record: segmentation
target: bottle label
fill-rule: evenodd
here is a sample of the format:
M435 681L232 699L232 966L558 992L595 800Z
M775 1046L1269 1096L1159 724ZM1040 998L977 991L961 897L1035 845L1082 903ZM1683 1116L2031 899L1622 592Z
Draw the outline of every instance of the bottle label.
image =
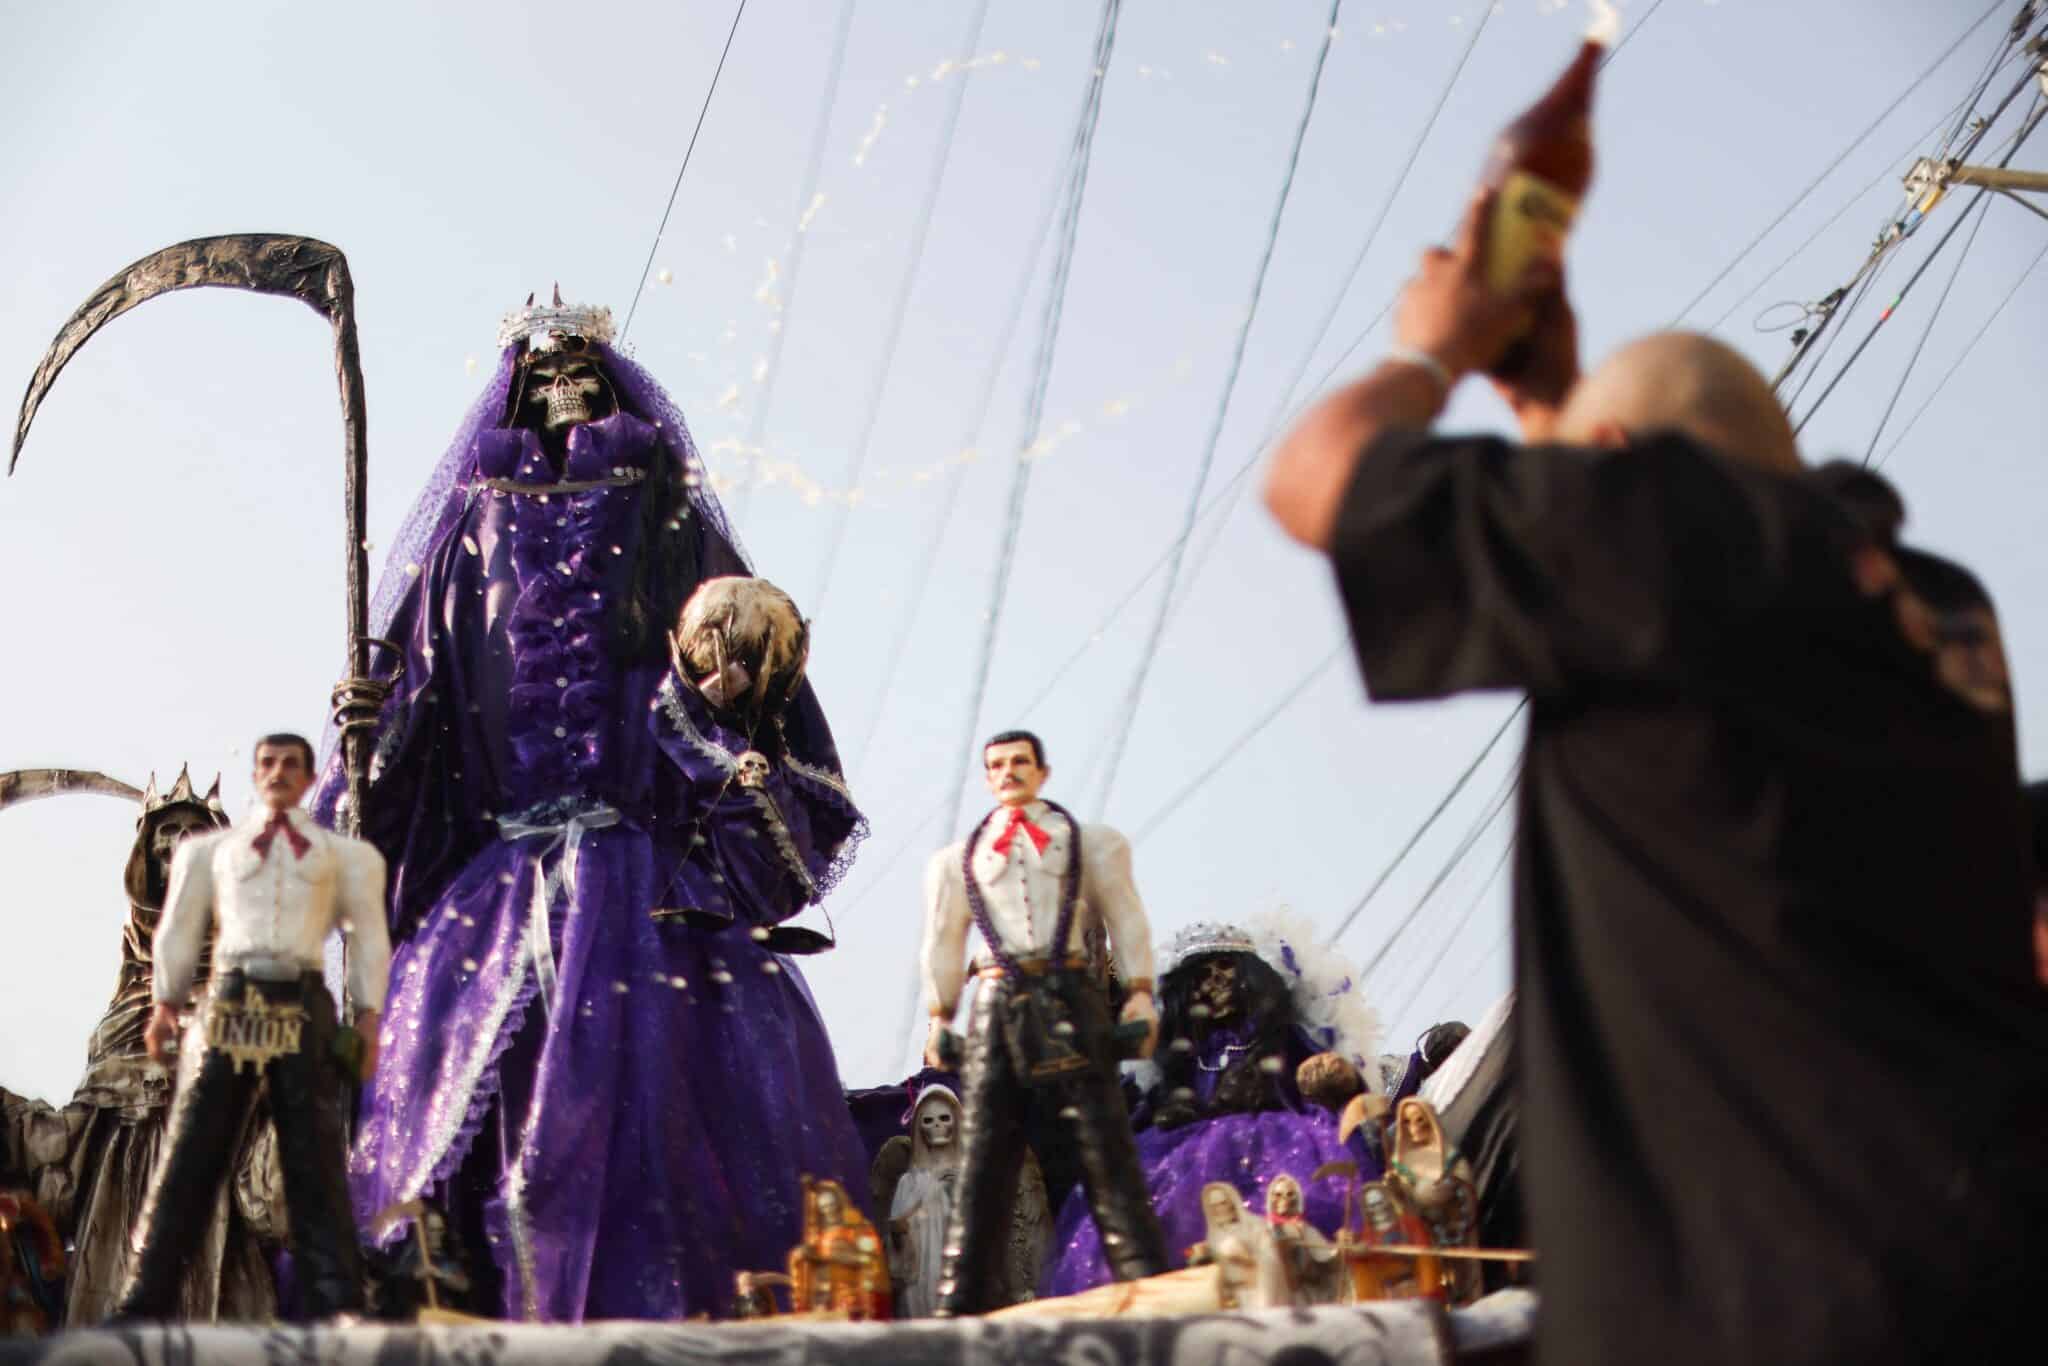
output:
M1495 202L1489 230L1487 273L1489 286L1499 293L1511 290L1531 264L1545 261L1562 267L1564 244L1578 207L1577 200L1545 180L1518 169L1506 175Z

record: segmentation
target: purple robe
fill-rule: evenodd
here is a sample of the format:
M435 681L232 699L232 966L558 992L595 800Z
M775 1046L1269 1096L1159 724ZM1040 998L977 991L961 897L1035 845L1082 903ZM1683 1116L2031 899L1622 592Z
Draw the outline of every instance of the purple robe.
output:
M1292 1083L1292 1066L1310 1051L1304 1038L1289 1050L1288 1064L1276 1085L1276 1109L1218 1114L1171 1129L1144 1127L1135 1135L1140 1164L1175 1266L1181 1265L1187 1250L1207 1237L1200 1197L1204 1184L1224 1181L1237 1190L1253 1213L1264 1212L1267 1183L1283 1173L1297 1178L1304 1195L1303 1212L1308 1222L1333 1240L1343 1220L1348 1179L1310 1180L1312 1173L1325 1162L1357 1162L1361 1181L1378 1178L1378 1165L1361 1144L1339 1142L1336 1116L1301 1100ZM1061 1205L1041 1285L1041 1297L1068 1295L1109 1283L1111 1277L1083 1191L1076 1188ZM1223 1071L1253 1038L1250 1027L1214 1030L1202 1044L1193 1076L1197 1102L1208 1102ZM1154 1107L1141 1101L1133 1121L1144 1126Z
M486 425L504 410L511 352L394 548L372 627L403 652L380 726L364 829L390 859L394 956L378 1071L362 1095L349 1176L360 1227L392 1204L422 1195L441 1200L503 1289L502 1313L521 1318L677 1317L727 1308L736 1270L779 1269L801 1235L800 1178L806 1173L863 1191L864 1157L816 1006L794 965L750 934L795 914L835 882L864 827L845 788L823 714L806 683L773 735L734 735L660 662L621 662L606 646L606 625L644 535L692 536L699 577L748 572L698 472L681 418L639 368L599 347L622 411L572 431L558 472L531 432ZM688 471L688 509L665 526L644 524L635 473L672 460ZM765 790L735 782L735 756L754 747L773 762ZM526 485L583 482L599 486L545 496L484 486L491 479ZM331 817L342 784L330 761L319 808Z

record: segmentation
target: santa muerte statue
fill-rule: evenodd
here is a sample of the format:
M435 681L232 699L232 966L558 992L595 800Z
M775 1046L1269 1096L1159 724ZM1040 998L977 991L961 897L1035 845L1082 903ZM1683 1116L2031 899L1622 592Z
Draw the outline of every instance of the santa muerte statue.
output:
M1221 1182L1261 1210L1275 1177L1294 1176L1304 1224L1333 1236L1343 1223L1345 1186L1311 1178L1325 1163L1361 1163L1376 1176L1378 1163L1362 1144L1347 1145L1331 1110L1301 1094L1296 1072L1342 1071L1355 1087L1362 1082L1358 1063L1372 1054L1380 1026L1343 957L1319 945L1314 927L1298 917L1279 912L1254 918L1246 927L1198 921L1175 935L1162 956L1160 1030L1164 1043L1155 1062L1139 1069L1140 1100L1132 1112L1136 1150L1154 1210L1173 1249L1185 1248L1203 1236L1206 1187ZM1107 1282L1114 1266L1084 1205L1070 1197L1061 1210L1043 1288L1049 1297L1073 1294Z
M787 598L749 575L679 412L651 377L611 346L610 313L557 300L508 317L497 371L455 436L394 543L371 612L373 684L390 691L379 712L362 829L390 860L395 951L383 1062L362 1101L350 1175L360 1222L421 1195L443 1203L475 1258L480 1308L518 1318L675 1317L725 1310L737 1269L779 1264L803 1234L802 1175L854 1186L865 1165L819 1014L787 952L819 948L817 934L782 925L838 881L862 832L821 707L803 677L805 633ZM331 754L315 809L331 817L345 798L345 764Z
M63 793L101 793L140 801L141 809L124 875L129 904L114 995L88 1043L86 1068L70 1103L61 1108L0 1090L0 1185L21 1181L51 1215L58 1235L71 1248L62 1317L72 1327L97 1323L111 1315L122 1284L129 1238L163 1142L173 1083L171 1069L149 1057L142 1037L152 1010L151 974L173 850L183 838L227 825L217 782L202 796L183 768L169 789L160 790L153 776L144 792L100 773L72 770L24 770L0 775L0 806ZM185 1266L178 1302L181 1318L263 1319L275 1315L276 1297L263 1243L283 1238L284 1228L274 1142L263 1104L237 1117L231 1180L211 1198L194 1254ZM194 976L203 984L209 973L209 955L202 950Z

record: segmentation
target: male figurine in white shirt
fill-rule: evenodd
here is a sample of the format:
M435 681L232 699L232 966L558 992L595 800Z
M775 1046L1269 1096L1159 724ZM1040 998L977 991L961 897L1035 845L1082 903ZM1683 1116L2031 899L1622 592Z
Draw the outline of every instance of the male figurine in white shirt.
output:
M337 1044L336 1012L322 976L323 944L335 925L352 937L348 989L355 1003L361 1077L373 1071L390 955L386 918L384 859L370 844L327 832L297 807L313 778L313 750L303 737L279 733L256 742L253 779L258 798L247 816L226 830L189 838L178 847L155 945L153 1013L144 1038L151 1057L165 1061L209 926L215 930L212 981L190 1046L204 1048L195 1068L186 1067L173 1104L165 1153L160 1159L133 1238L129 1276L116 1319L162 1319L174 1314L181 1274L220 1186L243 1115L259 1082L267 1080L303 1307L313 1318L360 1310L362 1301L360 1253L345 1178L349 1090Z
M1036 1152L1050 1188L1063 1194L1078 1176L1087 1193L1109 1266L1120 1281L1166 1271L1167 1250L1137 1157L1117 1070L1119 1034L1143 1032L1135 1052L1148 1056L1156 1039L1151 938L1144 908L1133 885L1129 841L1108 826L1084 825L1037 793L1049 774L1041 741L1027 731L1005 731L984 744L985 780L999 804L966 839L935 854L927 868L923 976L932 1021L926 1060L942 1066L965 977L969 930L983 941L971 969L982 981L974 1002L963 1076L962 1167L944 1247L937 1312L944 1317L998 1309L1011 1222L1009 1214L1027 1141ZM1103 930L1127 995L1121 1032L1111 1021L1100 966L1075 947L1098 941Z

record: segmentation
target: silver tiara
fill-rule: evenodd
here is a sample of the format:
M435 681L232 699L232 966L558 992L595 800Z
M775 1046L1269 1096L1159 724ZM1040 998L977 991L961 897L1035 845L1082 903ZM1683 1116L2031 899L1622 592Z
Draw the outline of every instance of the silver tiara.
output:
M500 349L527 340L532 351L554 350L565 337L578 337L588 342L609 344L615 335L610 307L564 304L557 284L550 304L537 305L531 295L525 305L505 314L496 339Z
M1204 954L1234 952L1256 953L1257 947L1251 935L1239 927L1218 922L1194 922L1178 931L1166 946L1161 960L1160 975L1164 976L1191 959Z

